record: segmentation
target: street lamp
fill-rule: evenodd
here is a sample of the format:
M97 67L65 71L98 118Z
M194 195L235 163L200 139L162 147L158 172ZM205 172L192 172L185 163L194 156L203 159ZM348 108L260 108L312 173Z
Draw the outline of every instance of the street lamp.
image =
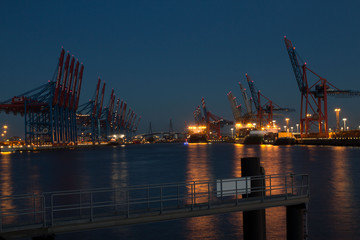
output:
M342 119L344 123L344 128L343 128L345 132L346 130L346 124L347 118L344 118Z
M285 118L287 131L289 131L289 121L290 119L289 118Z
M4 129L2 134L0 135L3 137L3 141L6 137L6 135L8 127L7 125L4 125L3 128Z
M299 124L296 124L297 130L298 133L299 131Z
M273 124L273 128L275 128L276 124L276 120L272 120ZM360 126L359 125L359 127L360 127Z
M339 112L342 110L340 108L336 108L334 111L336 112L336 120L337 124L336 131L338 132L340 128L339 117Z
M287 126L284 126L284 131L288 131L286 130Z
M293 127L291 127L291 132L293 132Z
M231 130L232 137L233 139L233 132L234 128L229 129Z

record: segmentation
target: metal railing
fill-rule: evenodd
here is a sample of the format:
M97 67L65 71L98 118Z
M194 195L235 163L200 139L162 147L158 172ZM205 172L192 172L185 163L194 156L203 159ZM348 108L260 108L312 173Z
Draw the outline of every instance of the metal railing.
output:
M209 209L214 205L229 204L237 205L243 202L256 201L264 201L277 198L285 200L293 198L309 196L309 176L305 174L291 174L287 175L266 175L241 178L161 184L146 185L116 188L102 188L82 190L49 192L41 194L35 194L4 196L0 198L0 232L7 232L15 229L28 229L61 225L72 222L91 222L115 216L126 218L135 217L141 214L163 214L167 212L180 210Z

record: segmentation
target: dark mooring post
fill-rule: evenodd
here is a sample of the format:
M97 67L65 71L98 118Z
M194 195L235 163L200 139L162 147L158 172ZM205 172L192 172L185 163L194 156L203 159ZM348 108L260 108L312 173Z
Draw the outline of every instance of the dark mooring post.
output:
M265 209L260 210L246 211L243 212L243 222L244 240L266 240L266 226L265 213ZM246 158L241 158L241 165L242 177L257 176L266 174L264 170L260 165L260 159L255 157L250 157ZM249 197L261 197L263 193L257 190L264 184L264 180L258 179L260 180L251 180L251 189L257 188L256 192L251 191L251 194L248 194L248 198ZM243 194L243 198L246 198L247 196L246 194Z
M287 239L290 240L300 240L304 239L304 213L306 208L305 204L301 204L299 205L287 206L286 209L286 215L287 235Z

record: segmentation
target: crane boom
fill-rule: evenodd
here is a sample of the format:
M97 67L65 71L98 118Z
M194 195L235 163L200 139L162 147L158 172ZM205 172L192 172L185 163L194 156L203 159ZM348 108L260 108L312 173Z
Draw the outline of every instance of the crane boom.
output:
M257 111L259 110L260 106L260 104L258 100L258 92L253 81L252 81L250 77L246 72L246 76L247 80L250 90L254 104Z
M76 101L74 110L76 111L78 108L80 94L82 81L84 67L82 63L81 66L81 67L79 75L79 83L77 87L76 96Z
M101 81L99 77L98 80L98 81L96 89L95 99L93 109L92 116L95 117L97 108L98 98L100 85L100 81Z
M233 115L236 122L242 121L241 120L241 105L238 105L236 99L237 98L233 96L231 92L227 93L228 99L230 103Z
M62 47L61 53L59 59L58 69L56 82L54 96L53 101L53 105L56 105L58 102L58 96L60 87L60 83L62 74L64 58L65 55L65 51Z
M115 110L114 117L113 125L116 126L116 122L118 118L119 107L120 105L119 106L120 100L118 97L116 104Z
M202 106L205 119L206 122L210 121L209 120L208 116L208 112L206 106L204 98L202 96L201 103L202 101Z
M239 83L240 89L242 93L243 98L247 112L247 114L251 114L252 113L252 109L251 102L246 92L246 90L240 82Z
M69 108L72 109L74 109L74 105L75 95L77 83L78 75L79 65L79 61L77 61L74 74L74 82L71 92L71 96Z
M71 91L72 83L73 74L74 74L73 70L74 70L75 59L73 56L71 61L69 75L69 80L68 84L65 88L66 93L64 106L66 109L69 105L69 100Z
M70 53L68 53L65 61L65 66L64 71L63 80L61 88L60 99L59 105L62 106L63 106L64 102L64 98L65 90L67 83L68 74L69 66L70 57Z
M105 90L105 85L106 85L104 81L102 90L101 94L101 98L99 110L98 115L98 119L102 118L101 117L103 105L103 102Z
M295 76L300 92L303 93L307 88L306 83L303 79L303 73L302 69L299 64L298 58L295 49L295 47L293 47L292 42L288 39L287 39L285 35L284 39L287 50L290 60Z

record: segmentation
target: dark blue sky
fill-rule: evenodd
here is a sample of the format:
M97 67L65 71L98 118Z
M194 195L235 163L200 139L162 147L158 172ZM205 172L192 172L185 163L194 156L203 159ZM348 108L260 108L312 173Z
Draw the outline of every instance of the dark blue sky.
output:
M107 83L105 103L109 100L111 88L139 114L143 116L139 132L146 131L151 120L154 130L167 129L170 117L176 129L181 130L185 121L193 121L193 109L200 104L201 97L205 97L208 109L216 114L232 120L231 110L226 95L231 90L242 104L240 91L237 84L240 80L245 84L245 72L250 75L259 89L268 97L281 106L294 108L298 111L290 116L293 124L299 121L300 96L283 40L284 34L293 42L301 56L307 62L309 67L339 88L360 90L360 26L360 1L186 1L9 1L1 3L0 16L1 38L0 74L1 78L0 101L4 100L46 83L53 76L62 46L81 60L85 67L80 103L84 102L93 96L98 75ZM329 101L329 114L330 128L335 122L334 106L342 108L341 117L347 117L350 125L356 128L360 123L359 98L339 99L332 97ZM23 117L10 117L1 112L0 124L7 123L12 127L13 134L23 135Z

